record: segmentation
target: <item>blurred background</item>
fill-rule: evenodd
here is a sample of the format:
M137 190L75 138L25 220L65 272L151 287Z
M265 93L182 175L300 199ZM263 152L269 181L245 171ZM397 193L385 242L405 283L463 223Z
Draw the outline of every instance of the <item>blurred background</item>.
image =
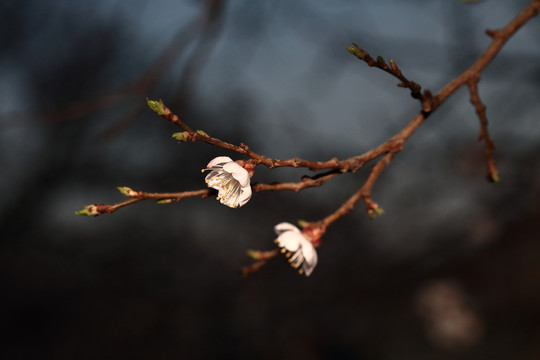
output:
M362 2L356 1L138 0L85 2L22 0L0 2L0 216L2 235L0 242L0 356L4 359L172 359L539 359L540 348L540 19L535 18L516 34L484 73L478 88L487 109L490 133L498 146L494 156L503 182L487 183L484 144L477 142L479 123L465 89L460 89L415 133L375 185L372 199L385 209L385 215L369 221L361 204L329 228L318 251L320 262L310 278L301 277L279 256L255 274L243 279L238 270L252 261L244 254L247 249L273 250L273 226L282 221L319 220L332 212L364 183L371 166L302 192L256 193L247 205L234 211L211 199L192 198L164 206L148 200L93 219L73 214L87 204L122 202L117 185L152 192L174 192L204 188L202 169L212 157L231 154L203 143L177 143L170 135L181 130L146 108L145 97L161 99L190 126L237 145L242 141L261 154L282 159L297 156L312 160L349 157L370 150L399 131L419 110L419 104L388 75L354 58L344 47L354 41L373 55L395 60L407 77L435 92L473 63L490 42L483 30L504 27L529 1L488 0L468 5L455 0ZM258 168L253 182L298 181L309 170Z

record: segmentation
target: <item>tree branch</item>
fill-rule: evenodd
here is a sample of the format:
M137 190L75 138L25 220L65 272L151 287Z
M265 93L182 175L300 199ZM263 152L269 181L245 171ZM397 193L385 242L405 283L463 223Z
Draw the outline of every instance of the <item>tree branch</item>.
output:
M389 165L397 154L402 151L405 143L427 118L436 110L461 86L467 85L470 92L470 101L474 105L481 124L479 140L484 140L490 178L494 181L498 181L499 177L494 161L492 151L495 145L487 130L488 124L485 105L481 101L477 86L483 70L496 56L511 36L530 19L538 14L540 7L540 0L534 0L501 30L488 30L487 34L492 37L492 42L477 60L467 69L451 81L434 95L427 89L422 94L420 85L406 78L393 60L389 60L389 66L381 56L375 60L355 43L346 49L370 66L374 66L394 76L401 81L398 86L408 88L411 92L411 96L421 102L421 109L406 126L385 142L362 154L342 160L334 158L324 161L310 161L295 157L287 160L274 159L256 153L243 143L235 145L211 136L201 130L193 130L160 101L147 100L150 107L158 114L184 130L182 133L176 133L172 136L180 141L200 141L247 156L253 165L264 165L270 168L283 167L302 167L315 171L329 169L326 173L304 178L298 182L265 184L257 183L252 186L254 192L291 190L297 192L309 187L321 186L331 179L343 173L357 171L366 163L379 158L362 186L333 212L321 220L302 223L303 233L314 246L319 246L321 237L330 225L353 210L358 201L364 200L368 216L373 217L377 214L382 214L383 210L371 198L373 187L385 167ZM118 189L131 199L113 205L89 205L77 213L81 215L98 215L105 212L111 213L124 206L130 205L143 199L159 199L161 203L179 201L185 198L197 196L206 197L211 194L212 190L206 189L174 193L145 193L125 187ZM241 270L245 275L257 271L270 259L278 254L278 250L266 251L252 251L247 254L257 261Z

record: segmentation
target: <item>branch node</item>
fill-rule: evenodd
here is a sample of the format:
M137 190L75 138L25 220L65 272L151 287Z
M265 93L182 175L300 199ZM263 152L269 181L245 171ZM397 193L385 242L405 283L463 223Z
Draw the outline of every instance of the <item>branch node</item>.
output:
M402 151L404 147L404 140L402 139L396 139L390 144L389 148L389 152L394 154Z
M430 90L427 89L423 91L425 92L421 98L421 102L422 110L426 113L428 113L432 111L433 107L433 96Z
M494 38L496 37L497 33L497 31L496 30L486 29L485 32L489 37Z

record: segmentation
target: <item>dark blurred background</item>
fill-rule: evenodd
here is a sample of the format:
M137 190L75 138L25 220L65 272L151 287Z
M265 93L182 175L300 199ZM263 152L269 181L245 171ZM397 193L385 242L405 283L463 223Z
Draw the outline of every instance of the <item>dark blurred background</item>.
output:
M490 43L483 30L502 27L529 1L486 0L472 5L453 0L360 2L356 1L190 1L154 0L71 2L59 0L0 1L0 203L2 238L0 245L0 356L4 359L170 359L539 359L540 353L540 19L535 18L517 33L484 73L479 87L497 146L495 157L503 182L493 185L486 181L484 145L476 141L480 125L465 89L461 89L421 127L376 183L372 198L386 210L385 215L369 221L361 205L329 228L319 249L319 264L309 279L296 274L281 257L273 260L251 277L240 278L238 270L251 262L245 255L246 249L273 249L273 226L281 221L318 220L328 215L361 186L371 166L302 192L257 193L242 209L232 210L211 199L190 199L164 206L148 200L96 218L78 217L73 213L90 203L113 203L124 199L114 187L119 186L160 193L204 188L202 169L212 157L231 154L202 143L176 143L170 135L180 129L148 110L144 98L162 99L192 127L233 143L244 142L261 154L282 159L297 156L313 160L344 158L365 152L399 131L419 111L419 105L385 73L368 67L348 53L344 47L354 41L373 55L395 60L407 76L435 92L470 65ZM259 168L254 182L298 181L308 170Z

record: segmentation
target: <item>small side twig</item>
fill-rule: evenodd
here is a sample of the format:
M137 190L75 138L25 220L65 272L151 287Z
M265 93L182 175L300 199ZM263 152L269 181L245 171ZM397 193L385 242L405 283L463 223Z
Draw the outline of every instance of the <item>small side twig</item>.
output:
M479 75L470 78L467 83L470 94L470 101L475 108L478 117L480 121L480 132L478 137L478 141L484 140L487 163L488 178L494 182L499 182L500 178L495 163L493 156L493 150L495 147L495 143L491 138L488 131L488 121L486 113L486 107L482 102L479 95L478 87L477 85L480 79Z
M331 171L325 174L322 174L311 177L305 176L298 182L279 183L267 184L261 183L257 183L252 186L254 192L269 191L276 191L291 190L295 192L299 192L304 189L311 187L316 187L321 186L329 180L341 174L339 171Z
M186 198L199 196L204 198L211 194L211 189L205 189L172 193L152 193L140 191L136 191L128 187L118 187L118 190L125 196L130 197L130 199L125 201L112 204L94 204L85 206L82 210L76 212L77 215L88 216L97 216L105 213L110 214L123 207L147 199L156 199L162 204L181 201Z
M397 152L398 151L389 152L374 165L368 178L361 188L347 200L335 211L317 223L318 223L326 228L334 222L351 211L359 200L363 199L365 203L367 212L369 217L373 218L376 214L380 215L384 213L384 210L376 203L371 200L372 188L383 169L390 164Z
M178 202L186 198L193 197L207 197L212 193L212 189L208 188L204 189L180 192L166 193L153 193L141 191L137 191L125 186L117 189L124 195L131 198L128 200L112 204L93 204L85 206L82 210L76 212L77 215L88 216L97 216L105 213L110 214L123 207L143 200L152 199L156 199L161 204L166 204L174 202ZM311 177L303 177L301 181L295 182L269 184L261 183L255 183L252 187L253 192L292 190L290 191L298 192L306 188L322 186L326 182L340 174L341 173L333 171L326 174L322 174Z
M376 60L372 58L368 52L358 46L360 45L353 42L353 46L348 45L347 50L361 60L367 63L368 66L372 67L374 66L390 74L400 80L397 86L409 89L413 98L418 99L421 103L423 111L430 112L432 108L432 104L435 100L430 91L426 89L422 95L421 86L417 83L406 78L403 74L401 70L393 59L389 59L389 64L387 64L382 56L378 56Z
M247 255L256 261L249 265L242 267L240 271L241 275L245 277L249 275L259 271L269 260L275 258L279 253L278 249L268 251L252 250L248 250Z

